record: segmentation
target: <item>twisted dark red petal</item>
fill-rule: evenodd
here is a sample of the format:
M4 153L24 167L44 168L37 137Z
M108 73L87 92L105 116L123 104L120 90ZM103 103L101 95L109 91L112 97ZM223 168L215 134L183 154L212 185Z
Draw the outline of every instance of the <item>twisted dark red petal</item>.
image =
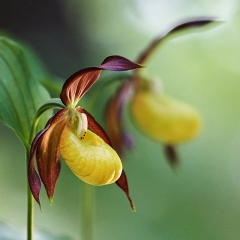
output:
M36 157L38 170L41 180L45 187L48 196L51 202L53 198L55 186L60 172L60 153L59 144L62 132L67 122L67 117L64 115L67 109L63 109L58 111L53 118L51 125L44 135L40 140L36 150Z
M118 153L118 154L122 156L126 147L130 149L133 144L133 142L130 136L131 135L128 135L124 125L123 118L123 113L125 105L129 100L131 93L130 95L132 88L132 83L133 82L129 81L125 83L124 83L118 90L116 94L109 102L106 111L106 117L107 131L110 138L112 142L114 148Z
M124 171L122 171L122 173L120 177L116 182L116 183L125 193L129 201L131 207L133 211L135 211L135 207L131 198L130 197L129 192L128 183L126 175Z
M35 169L34 164L34 158L35 152L40 140L41 140L47 130L49 129L50 125L49 123L44 129L37 134L32 143L30 153L30 158L28 168L28 180L30 189L34 198L39 205L40 206L39 194L40 192L41 186L41 182L39 177Z
M99 67L102 69L114 71L123 71L132 70L137 68L141 68L142 66L129 60L128 59L121 56L116 56L110 56L106 58L105 59Z
M40 206L39 194L41 188L41 184L40 177L43 182L47 191L49 198L53 197L53 193L52 188L54 191L53 185L55 186L56 180L59 174L59 167L56 158L60 159L59 158L58 152L58 138L60 138L61 132L67 120L64 117L66 109L62 109L55 114L52 118L50 118L45 128L37 134L32 143L30 153L30 159L28 169L28 180L30 189L34 198ZM34 166L34 157L36 151L38 156L37 158L38 160L38 169L40 176L37 173ZM46 172L47 165L56 165L55 168L51 166L51 170L44 174L44 168ZM49 175L52 182L46 181L45 175ZM53 175L56 179L54 180ZM41 161L40 166L39 161ZM55 156L55 158L51 157Z
M83 69L75 73L68 78L65 82L63 86L62 90L60 94L60 97L62 101L65 105L71 104L76 105L81 98L90 88L98 79L102 70L119 71L125 71L140 68L141 66L123 57L119 56L109 56L104 60L100 66L96 67L91 67Z

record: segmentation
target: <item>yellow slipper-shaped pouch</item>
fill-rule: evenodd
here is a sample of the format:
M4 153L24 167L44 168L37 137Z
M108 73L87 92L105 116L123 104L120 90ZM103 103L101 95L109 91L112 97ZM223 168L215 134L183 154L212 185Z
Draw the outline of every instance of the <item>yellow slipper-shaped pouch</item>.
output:
M132 101L131 105L133 118L135 119L137 125L149 136L159 141L163 142L167 144L176 144L190 139L197 135L199 131L201 124L201 118L199 112L195 108L188 104L175 100L164 94L158 94L150 90L140 89L135 94Z
M80 140L75 133L70 128L66 127L63 131L61 138L60 147L60 151L62 156L66 163L69 167L75 174L75 175L86 183L99 186L113 183L118 180L122 172L122 164L120 159L116 152L98 136L92 132L88 130L84 138Z

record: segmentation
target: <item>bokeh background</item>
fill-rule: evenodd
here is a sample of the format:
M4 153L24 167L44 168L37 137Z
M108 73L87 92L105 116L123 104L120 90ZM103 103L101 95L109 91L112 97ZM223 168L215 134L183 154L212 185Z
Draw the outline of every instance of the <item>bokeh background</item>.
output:
M124 160L124 167L128 177L131 194L137 209L136 213L132 213L124 193L115 185L95 188L96 194L94 239L99 240L147 239L156 240L240 240L240 93L240 41L240 2L236 0L134 0L110 1L104 0L34 1L26 0L20 1L0 0L0 31L31 46L42 60L49 72L54 76L65 79L74 72L86 66L97 65L108 55L118 54L134 60L153 38L180 21L199 16L213 16L224 22L218 26L213 25L199 30L188 30L178 34L178 36L164 43L152 57L145 71L160 78L166 93L178 99L195 105L202 113L204 125L201 134L194 140L177 147L182 162L178 171L172 171L164 156L161 144L152 141L137 131L127 115L128 128L135 138L135 149L127 154ZM24 149L21 143L11 130L0 124L0 230L19 237L25 230L26 218L26 176L24 154ZM36 204L35 213L35 231L44 231L53 236L62 236L58 239L79 239L81 219L82 184L62 162L62 171L55 191L54 204L50 208L44 189L41 194L43 209L42 214ZM96 116L104 125L104 120L98 112ZM87 96L86 102L91 102L91 98Z

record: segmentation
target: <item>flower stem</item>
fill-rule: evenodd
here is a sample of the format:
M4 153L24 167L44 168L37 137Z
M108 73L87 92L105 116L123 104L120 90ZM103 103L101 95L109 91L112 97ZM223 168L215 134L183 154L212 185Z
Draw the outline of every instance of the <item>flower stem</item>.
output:
M32 195L30 190L28 186L28 202L27 219L27 240L33 240L33 236L34 220L34 208Z
M92 240L93 238L93 232L95 217L95 188L89 184L83 183L82 192L82 197L83 195L82 202L82 212L81 217L82 215L81 224L81 235L83 240Z
M28 182L27 180L27 240L33 240L33 236L34 220L34 207L32 194L29 187ZM28 165L30 154L29 147L26 147L26 164L28 170Z

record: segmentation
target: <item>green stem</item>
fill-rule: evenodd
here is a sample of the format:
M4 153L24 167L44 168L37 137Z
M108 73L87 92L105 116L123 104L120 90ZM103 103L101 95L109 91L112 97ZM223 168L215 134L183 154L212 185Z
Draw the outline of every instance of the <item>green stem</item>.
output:
M32 194L29 187L29 186L27 181L27 240L33 240L33 236L34 222L34 207ZM28 170L28 161L29 163L30 152L29 147L26 147L26 164Z
M91 240L93 239L93 235L95 216L95 190L94 186L88 185L90 184L83 183L82 192L82 197L83 195L82 202L82 212L81 217L82 215L81 228L81 235L83 240Z

